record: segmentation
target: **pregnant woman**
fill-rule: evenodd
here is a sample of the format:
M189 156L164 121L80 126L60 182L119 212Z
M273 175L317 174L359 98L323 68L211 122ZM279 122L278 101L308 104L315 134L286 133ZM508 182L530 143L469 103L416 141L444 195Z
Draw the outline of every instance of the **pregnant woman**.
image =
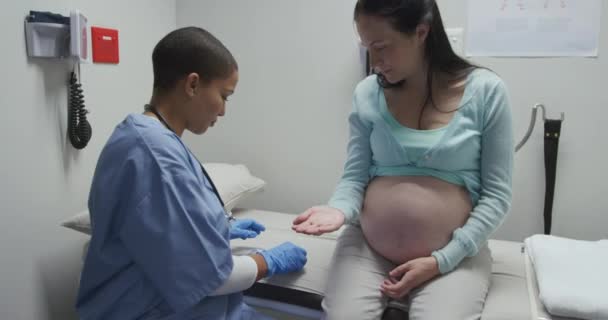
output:
M353 17L362 43L368 50L374 74L361 82L355 89L352 111L349 118L350 138L343 176L327 206L313 207L300 214L294 221L293 229L297 232L318 235L336 230L346 223L335 252L323 307L328 319L380 319L390 299L409 306L410 319L479 319L490 284L491 256L487 244L488 237L501 223L510 207L513 152L511 113L505 85L495 73L472 64L454 54L447 37L435 0L357 0Z

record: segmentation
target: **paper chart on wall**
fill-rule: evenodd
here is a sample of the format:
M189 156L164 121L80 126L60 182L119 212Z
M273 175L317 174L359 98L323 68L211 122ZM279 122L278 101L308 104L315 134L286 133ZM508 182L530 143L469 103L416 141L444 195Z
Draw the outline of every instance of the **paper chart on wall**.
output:
M468 0L467 36L465 52L466 56L530 57L557 57L562 56L597 57L600 36L601 0Z

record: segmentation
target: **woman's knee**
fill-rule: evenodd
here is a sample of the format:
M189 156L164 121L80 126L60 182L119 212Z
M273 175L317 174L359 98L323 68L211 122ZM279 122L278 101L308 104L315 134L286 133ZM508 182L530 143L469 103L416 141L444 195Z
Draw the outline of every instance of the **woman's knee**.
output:
M326 297L322 303L323 310L325 314L324 319L329 320L359 319L380 320L386 306L386 300L381 297L375 298L367 297L363 299L337 299L334 297L329 299Z
M439 277L412 292L410 299L410 320L457 319L480 319L490 285L491 269L491 256L487 248L483 248L477 256L465 259L455 270Z

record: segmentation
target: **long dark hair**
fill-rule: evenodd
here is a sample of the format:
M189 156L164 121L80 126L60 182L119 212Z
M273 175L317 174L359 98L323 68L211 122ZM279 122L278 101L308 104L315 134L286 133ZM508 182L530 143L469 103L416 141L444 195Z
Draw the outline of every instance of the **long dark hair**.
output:
M442 72L454 75L463 75L473 70L476 66L456 54L452 48L445 30L439 10L435 0L358 0L354 10L354 16L355 22L360 15L366 15L375 16L387 19L395 30L408 35L414 34L418 24L426 23L430 26L429 33L425 41L425 55L428 63L427 82L428 95L423 106L430 102L436 108L432 98L432 74ZM406 81L405 79L396 83L389 83L383 75L377 74L378 83L384 88L402 87Z

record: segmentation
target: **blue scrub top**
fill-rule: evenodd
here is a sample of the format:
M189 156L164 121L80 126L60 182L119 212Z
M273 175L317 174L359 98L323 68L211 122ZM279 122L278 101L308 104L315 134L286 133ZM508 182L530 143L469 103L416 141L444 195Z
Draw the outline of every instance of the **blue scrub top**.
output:
M262 319L263 317L244 304L241 293L222 296L209 297L230 275L233 265L229 241L229 226L224 211L211 186L202 172L200 165L178 136L166 128L157 119L137 114L129 116L117 126L101 153L95 172L88 203L91 218L92 236L82 274L76 307L82 320L110 319L240 319Z

